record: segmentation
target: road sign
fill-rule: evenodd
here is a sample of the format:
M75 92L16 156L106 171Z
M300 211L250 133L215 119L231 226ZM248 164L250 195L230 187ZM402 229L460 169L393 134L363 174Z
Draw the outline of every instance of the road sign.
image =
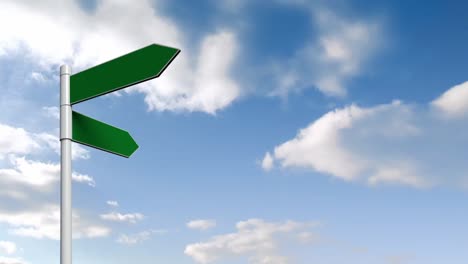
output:
M162 73L178 54L180 50L174 48L153 44L99 65L70 76L70 102L72 105L102 95L133 85L158 77L162 74Z
M178 54L181 50L159 45L154 44L71 76L71 68L65 64L60 67L60 137L61 147L60 178L61 183L60 192L61 196L60 217L60 264L72 264L72 204L71 200L72 178L71 141L83 144L128 158L139 147L127 131L112 126L79 113L72 110L72 105L102 95L160 76L161 74Z
M94 119L74 111L72 113L72 141L86 145L128 158L138 149L138 145L127 131L120 129Z

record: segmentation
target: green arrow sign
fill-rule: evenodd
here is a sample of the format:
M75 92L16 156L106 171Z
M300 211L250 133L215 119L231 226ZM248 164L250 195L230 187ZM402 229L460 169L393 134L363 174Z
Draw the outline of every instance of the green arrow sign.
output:
M181 50L159 45L153 44L146 47L89 69L70 76L71 68L67 65L61 65L60 70L60 134L61 156L60 161L61 197L60 226L61 230L60 239L61 243L60 252L60 263L65 264L72 264L72 222L71 183L72 173L71 166L72 160L71 141L86 145L128 158L137 150L138 146L128 132L83 115L72 110L72 105L102 95L160 76L161 74L178 54Z
M78 73L70 76L70 104L74 104L136 84L158 77L159 77L180 51L179 49L153 44L146 47ZM138 147L138 146L128 132L109 125L73 111L72 114L72 140L76 142L126 157L129 157Z
M72 140L75 142L90 146L99 149L128 158L137 150L138 146L134 140L127 131L115 127L91 118L79 113L72 111Z
M72 105L102 95L154 78L159 77L180 51L179 49L153 44L146 47L78 73L70 76L70 102Z

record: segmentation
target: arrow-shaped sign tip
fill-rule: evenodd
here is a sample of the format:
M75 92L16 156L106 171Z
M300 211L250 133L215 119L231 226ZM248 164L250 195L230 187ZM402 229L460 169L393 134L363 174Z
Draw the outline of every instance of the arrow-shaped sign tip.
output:
M131 133L127 132L129 140L128 144L129 146L129 150L128 155L121 155L124 157L128 158L135 153L139 146L134 139L130 134Z

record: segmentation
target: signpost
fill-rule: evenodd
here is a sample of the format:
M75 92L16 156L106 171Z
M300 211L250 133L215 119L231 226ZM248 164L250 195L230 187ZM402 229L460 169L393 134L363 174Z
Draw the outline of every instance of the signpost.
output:
M60 130L61 152L61 223L60 264L72 264L72 212L71 191L72 187L71 176L71 141L76 142L128 158L135 152L138 146L127 131L112 126L79 113L72 110L72 105L155 78L159 77L179 53L179 49L153 44L146 47L78 73L71 76L71 68L65 64L60 67Z

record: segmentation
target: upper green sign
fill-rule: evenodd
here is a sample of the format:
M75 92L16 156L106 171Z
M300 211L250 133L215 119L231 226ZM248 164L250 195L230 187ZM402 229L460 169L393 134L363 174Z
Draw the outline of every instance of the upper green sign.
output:
M72 111L72 140L75 142L90 146L99 149L128 158L137 150L138 146L137 144L127 131L117 128L79 113Z
M75 104L102 95L154 78L159 77L161 74L178 54L180 50L174 48L153 44L99 65L70 76L70 103Z

